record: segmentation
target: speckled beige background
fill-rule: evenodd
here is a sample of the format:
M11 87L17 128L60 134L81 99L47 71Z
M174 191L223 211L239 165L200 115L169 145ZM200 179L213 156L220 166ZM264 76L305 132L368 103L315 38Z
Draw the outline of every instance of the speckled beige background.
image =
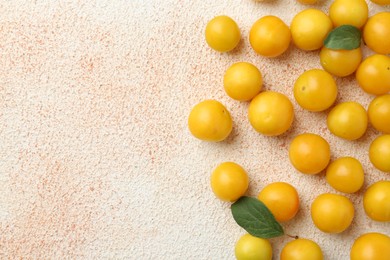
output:
M331 135L325 126L326 113L312 113L302 110L292 98L292 85L298 75L307 69L320 67L318 52L302 52L293 47L279 59L267 59L256 55L250 47L247 37L251 25L263 15L272 14L280 16L288 25L294 15L305 7L292 0L258 3L251 0L169 0L161 1L143 0L43 1L2 0L0 4L0 259L234 259L234 243L244 232L232 219L229 203L219 202L209 188L209 174L220 162L231 160L241 164L250 174L250 188L247 194L254 196L267 184L276 181L286 181L294 185L300 193L301 210L295 219L283 225L287 233L315 240L323 249L326 259L348 259L349 249L354 239L363 232L377 231L390 235L390 224L371 221L362 213L362 195L368 184L390 177L372 167L367 156L368 145L379 134L371 128L361 140L353 142L342 140ZM350 229L339 235L324 234L314 227L310 218L309 207L314 197L323 192L335 192L325 182L324 175L306 176L295 171L288 161L287 152L289 143L294 136L303 132L319 133L330 142L333 157L354 156L362 162L366 173L366 182L362 192L348 196L355 204L356 216ZM294 103L296 118L292 129L283 136L272 138L259 135L250 126L246 116L248 104L230 100L223 91L222 78L227 67L236 61L249 61L258 66L263 74L266 90L276 90L289 96ZM205 143L192 138L187 128L187 117L192 106L209 97L219 100L231 111L234 122L234 131L227 141L220 143ZM203 34L207 21L220 14L229 15L237 21L242 33L242 41L235 51L225 54L214 52L206 45ZM359 90L353 77L337 80L340 92L338 101L355 100L367 107L372 97ZM276 260L283 245L291 238L282 237L271 240ZM370 5L370 14L390 8ZM326 11L331 1L324 1L315 7Z

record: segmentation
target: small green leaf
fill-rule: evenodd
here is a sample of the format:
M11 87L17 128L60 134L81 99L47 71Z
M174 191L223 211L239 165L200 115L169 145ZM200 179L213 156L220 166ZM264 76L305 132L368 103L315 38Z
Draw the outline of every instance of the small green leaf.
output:
M351 25L342 25L332 30L328 35L324 41L324 44L326 48L337 50L351 50L360 47L361 43L361 32L358 28Z
M231 208L233 217L239 226L243 228L250 234L257 237L264 238L270 238L280 236L284 234L282 226L277 222L272 214L268 208L259 200L255 198L243 196L238 200L232 204Z

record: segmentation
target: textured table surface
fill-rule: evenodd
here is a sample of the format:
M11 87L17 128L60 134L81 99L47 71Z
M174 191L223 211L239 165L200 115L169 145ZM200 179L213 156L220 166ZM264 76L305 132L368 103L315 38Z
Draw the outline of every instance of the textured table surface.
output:
M320 67L318 52L303 52L292 46L281 58L269 59L256 55L249 45L248 34L251 25L263 15L272 14L280 16L288 25L295 14L306 7L291 0L258 3L251 0L179 0L43 1L2 0L0 6L0 258L66 259L234 259L234 244L245 231L233 221L229 204L216 199L209 186L210 173L219 163L230 160L241 164L250 175L250 187L246 195L255 196L266 185L275 181L285 181L294 185L300 194L301 208L295 219L283 224L286 232L314 240L322 247L326 259L349 259L349 249L354 239L364 232L377 231L390 235L390 224L374 222L363 213L362 194L369 184L390 177L372 167L367 156L369 143L380 134L370 127L364 137L352 143L332 136L325 125L326 113L311 113L300 108L292 96L292 86L299 74L308 69ZM333 159L342 156L354 156L362 162L367 177L361 192L347 196L354 202L356 213L352 226L345 232L335 235L325 234L314 227L310 217L310 203L318 194L335 191L325 182L324 174L308 176L296 172L288 160L288 145L294 136L304 132L318 133L330 142ZM237 61L253 62L262 71L265 89L285 93L293 102L296 118L291 131L279 137L265 137L253 131L247 119L248 103L231 100L224 92L221 79L228 66ZM190 109L198 102L212 97L226 105L234 120L234 131L226 141L219 143L205 143L192 137L187 128L187 119ZM222 14L229 15L238 22L242 35L241 43L235 51L223 55L212 50L205 44L204 31L206 23L215 16ZM337 80L339 88L338 102L353 100L359 102L366 108L373 97L363 92L352 77ZM283 246L290 238L281 237L271 239L276 260ZM370 15L390 8L375 6L369 3ZM326 11L332 1L326 0L315 7Z

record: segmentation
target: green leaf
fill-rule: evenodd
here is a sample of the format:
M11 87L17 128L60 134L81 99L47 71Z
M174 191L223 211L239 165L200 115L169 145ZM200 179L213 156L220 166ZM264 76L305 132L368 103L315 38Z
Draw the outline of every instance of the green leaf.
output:
M233 217L239 226L243 228L250 234L257 237L264 238L270 238L280 236L284 234L282 226L277 222L272 214L268 208L259 200L255 198L243 196L238 200L232 204L231 208Z
M324 44L326 48L337 50L351 50L360 47L361 43L361 32L358 28L351 25L342 25L332 30L328 35L324 41Z

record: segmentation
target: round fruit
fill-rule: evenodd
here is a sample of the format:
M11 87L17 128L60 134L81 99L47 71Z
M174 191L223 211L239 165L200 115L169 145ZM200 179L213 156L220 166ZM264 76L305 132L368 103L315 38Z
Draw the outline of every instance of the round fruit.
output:
M364 180L364 172L363 168L361 164L357 159L350 157L341 157L331 163L328 167L326 173L326 180L332 187L338 191L348 193L352 193L356 192L363 186Z
M297 102L301 107L310 111L321 111L325 110L331 106L336 99L338 91L336 83L332 76L327 72L323 70L317 69L312 69L305 72L299 76L294 85L294 96Z
M367 215L372 219L376 221L381 221L386 222L390 221L390 181L379 181L369 186L364 195L363 200L364 209Z
M372 2L380 5L390 5L390 0L371 0Z
M370 122L373 126L376 129L386 134L390 134L390 94L386 94L386 95L379 96L373 99L370 104L368 108L368 117Z
M350 253L350 260L383 260L390 259L390 237L386 235L379 233L367 233L362 235L354 241Z
M350 75L356 71L361 62L362 58L362 52L360 47L352 50L334 50L323 47L320 53L320 61L323 68L328 72L336 76L343 77Z
M298 135L294 138L290 145L289 150L289 157L292 164L297 170L303 173L308 174L317 174L324 170L328 164L330 159L330 147L328 143L325 139L318 135L310 133L306 133Z
M272 246L268 240L256 237L249 234L244 234L237 242L235 248L235 255L237 260L272 260Z
M276 136L282 134L287 131L290 127L293 121L294 117L294 113L292 104L290 100L284 95L280 93L271 91L266 91L259 94L251 101L248 112L249 120L251 124L254 128L258 132L268 136Z
M243 196L247 189L249 184L249 179L247 174L245 170L239 165L233 162L224 162L217 167L213 172L211 176L211 186L214 193L219 199L232 202L238 199Z
M364 41L368 47L377 53L382 54L390 54L390 12L380 12L370 17L364 27L363 32L363 37Z
M334 27L337 27L343 25L351 25L360 28L365 24L368 18L368 8L367 4L365 0L335 0L331 5L329 11L329 15L333 23Z
M384 172L390 172L390 135L384 135L377 137L371 144L369 150L369 157L372 164L378 169Z
M369 94L378 95L387 94L390 90L390 57L383 55L375 54L365 59L359 66L356 72L356 78L358 83L363 90Z
M233 19L227 16L218 16L209 21L206 27L205 34L207 44L213 49L220 52L226 52L230 51L235 48L238 44L241 36L239 28L236 23Z
M352 203L349 199L344 196L335 194L326 193L318 196L313 202L311 206L311 216L314 223L317 228L324 232L329 233L338 233L342 232L347 229L350 225L354 217L354 207Z
M333 27L332 21L330 19L326 14L319 10L315 9L307 9L297 14L293 19L290 27L291 31L292 38L295 45L299 48L303 50L315 50L321 48L324 40Z
M337 105L332 109L328 115L327 120L327 125L332 134L345 139L350 140L355 140L361 137L366 132L368 121L368 117L366 111L363 106L356 102L344 102Z
M250 63L246 62L238 62L229 67L224 76L224 88L227 94L232 98L236 100L243 101L247 101L253 98L261 91L263 82L261 73L257 67Z
M268 57L275 57L280 55L286 51L290 45L291 37L290 29L288 27L281 19L275 16L269 15L261 18L254 23L250 31L249 38L250 43L253 49L259 54Z
M281 251L280 260L323 260L323 254L321 249L317 243L308 239L304 239L300 238L301 239L296 239L287 243Z
M213 141L217 142L226 139L232 130L232 120L230 114L226 108L219 102L215 100L206 100L196 104L190 113L188 120L188 124L190 132L197 138L202 140L209 141Z
M258 195L258 199L263 202L272 213L277 221L282 222L290 220L295 216L299 209L299 199L298 194L295 188L291 185L287 183L283 182L277 182L267 185Z

